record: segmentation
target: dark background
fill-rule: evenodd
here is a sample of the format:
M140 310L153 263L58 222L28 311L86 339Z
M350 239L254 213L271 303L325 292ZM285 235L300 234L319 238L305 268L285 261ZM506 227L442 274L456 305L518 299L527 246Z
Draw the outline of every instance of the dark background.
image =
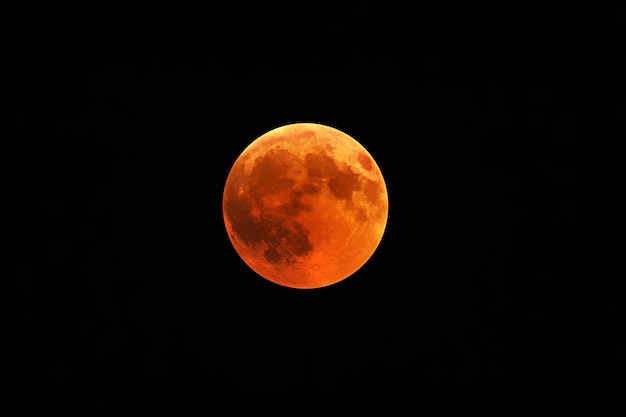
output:
M98 406L126 399L217 398L226 393L260 390L316 396L352 390L369 393L402 389L417 392L444 383L472 386L486 384L522 389L607 382L620 375L617 365L625 357L617 317L624 312L614 275L599 274L585 247L598 226L587 206L597 186L592 179L593 143L624 139L624 67L615 41L624 24L623 10L411 7L403 10L368 5L329 10L304 7L283 11L236 7L179 11L79 11L76 18L52 19L42 10L15 34L14 84L20 91L12 106L20 130L12 145L19 233L14 242L16 270L17 387L28 394L59 389L59 398L77 398ZM249 142L279 125L302 121L328 124L349 133L370 151L386 177L390 202L388 227L377 252L359 272L340 284L318 291L295 291L279 287L258 277L238 258L223 228L220 196L231 165Z

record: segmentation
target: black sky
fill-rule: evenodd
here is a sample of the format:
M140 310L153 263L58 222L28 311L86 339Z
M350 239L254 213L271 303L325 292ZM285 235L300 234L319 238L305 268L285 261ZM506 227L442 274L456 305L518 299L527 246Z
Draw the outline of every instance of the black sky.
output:
M18 36L31 48L20 48L14 65L20 97L13 103L20 129L15 145L20 235L13 246L17 249L19 386L26 394L57 388L69 398L75 393L95 408L134 398L146 401L183 396L191 400L250 390L322 393L348 389L373 393L395 388L415 391L443 383L533 386L613 378L624 349L614 334L622 308L612 278L597 275L580 245L595 228L587 223L584 193L594 188L580 138L624 139L624 68L613 42L624 22L615 11L493 9L420 7L404 10L367 6L328 11L303 8L284 15L261 8L241 13L231 8L154 15L115 12L113 21L85 12L81 19L58 20ZM221 214L221 194L230 166L249 142L279 125L301 121L325 123L349 133L370 151L386 177L390 201L389 224L379 249L365 267L343 283L317 292L282 289L256 276L238 257L225 234Z

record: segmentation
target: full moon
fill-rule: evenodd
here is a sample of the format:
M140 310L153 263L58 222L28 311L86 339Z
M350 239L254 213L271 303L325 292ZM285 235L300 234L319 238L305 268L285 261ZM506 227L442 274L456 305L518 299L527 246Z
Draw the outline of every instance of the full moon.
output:
M380 243L386 226L388 213L388 198L387 189L380 169L368 151L348 134L329 126L313 123L296 123L279 127L260 136L244 149L231 168L224 188L222 210L227 233L237 253L252 270L269 281L286 287L304 289L321 288L340 282L360 269L371 257Z

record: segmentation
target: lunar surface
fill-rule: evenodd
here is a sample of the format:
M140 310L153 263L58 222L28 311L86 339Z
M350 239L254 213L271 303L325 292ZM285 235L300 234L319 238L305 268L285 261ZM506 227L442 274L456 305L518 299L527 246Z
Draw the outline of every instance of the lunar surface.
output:
M388 213L388 194L381 171L369 152L350 136L334 128L314 123L298 123L280 127L265 133L247 147L235 162L227 178L223 196L223 213L226 230L237 253L250 268L263 277L282 286L305 289L318 288L334 284L350 276L363 266L374 253L382 238L386 225Z

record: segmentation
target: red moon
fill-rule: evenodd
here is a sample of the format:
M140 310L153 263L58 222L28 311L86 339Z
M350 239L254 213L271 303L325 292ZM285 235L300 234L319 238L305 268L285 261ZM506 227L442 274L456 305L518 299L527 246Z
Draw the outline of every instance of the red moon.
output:
M386 226L388 213L388 198L387 189L380 169L368 151L354 139L340 130L324 125L312 123L296 123L279 127L262 135L245 148L232 167L224 188L222 209L226 230L235 250L247 265L258 274L272 282L290 288L308 289L325 287L343 280L359 270L371 257L380 243Z

